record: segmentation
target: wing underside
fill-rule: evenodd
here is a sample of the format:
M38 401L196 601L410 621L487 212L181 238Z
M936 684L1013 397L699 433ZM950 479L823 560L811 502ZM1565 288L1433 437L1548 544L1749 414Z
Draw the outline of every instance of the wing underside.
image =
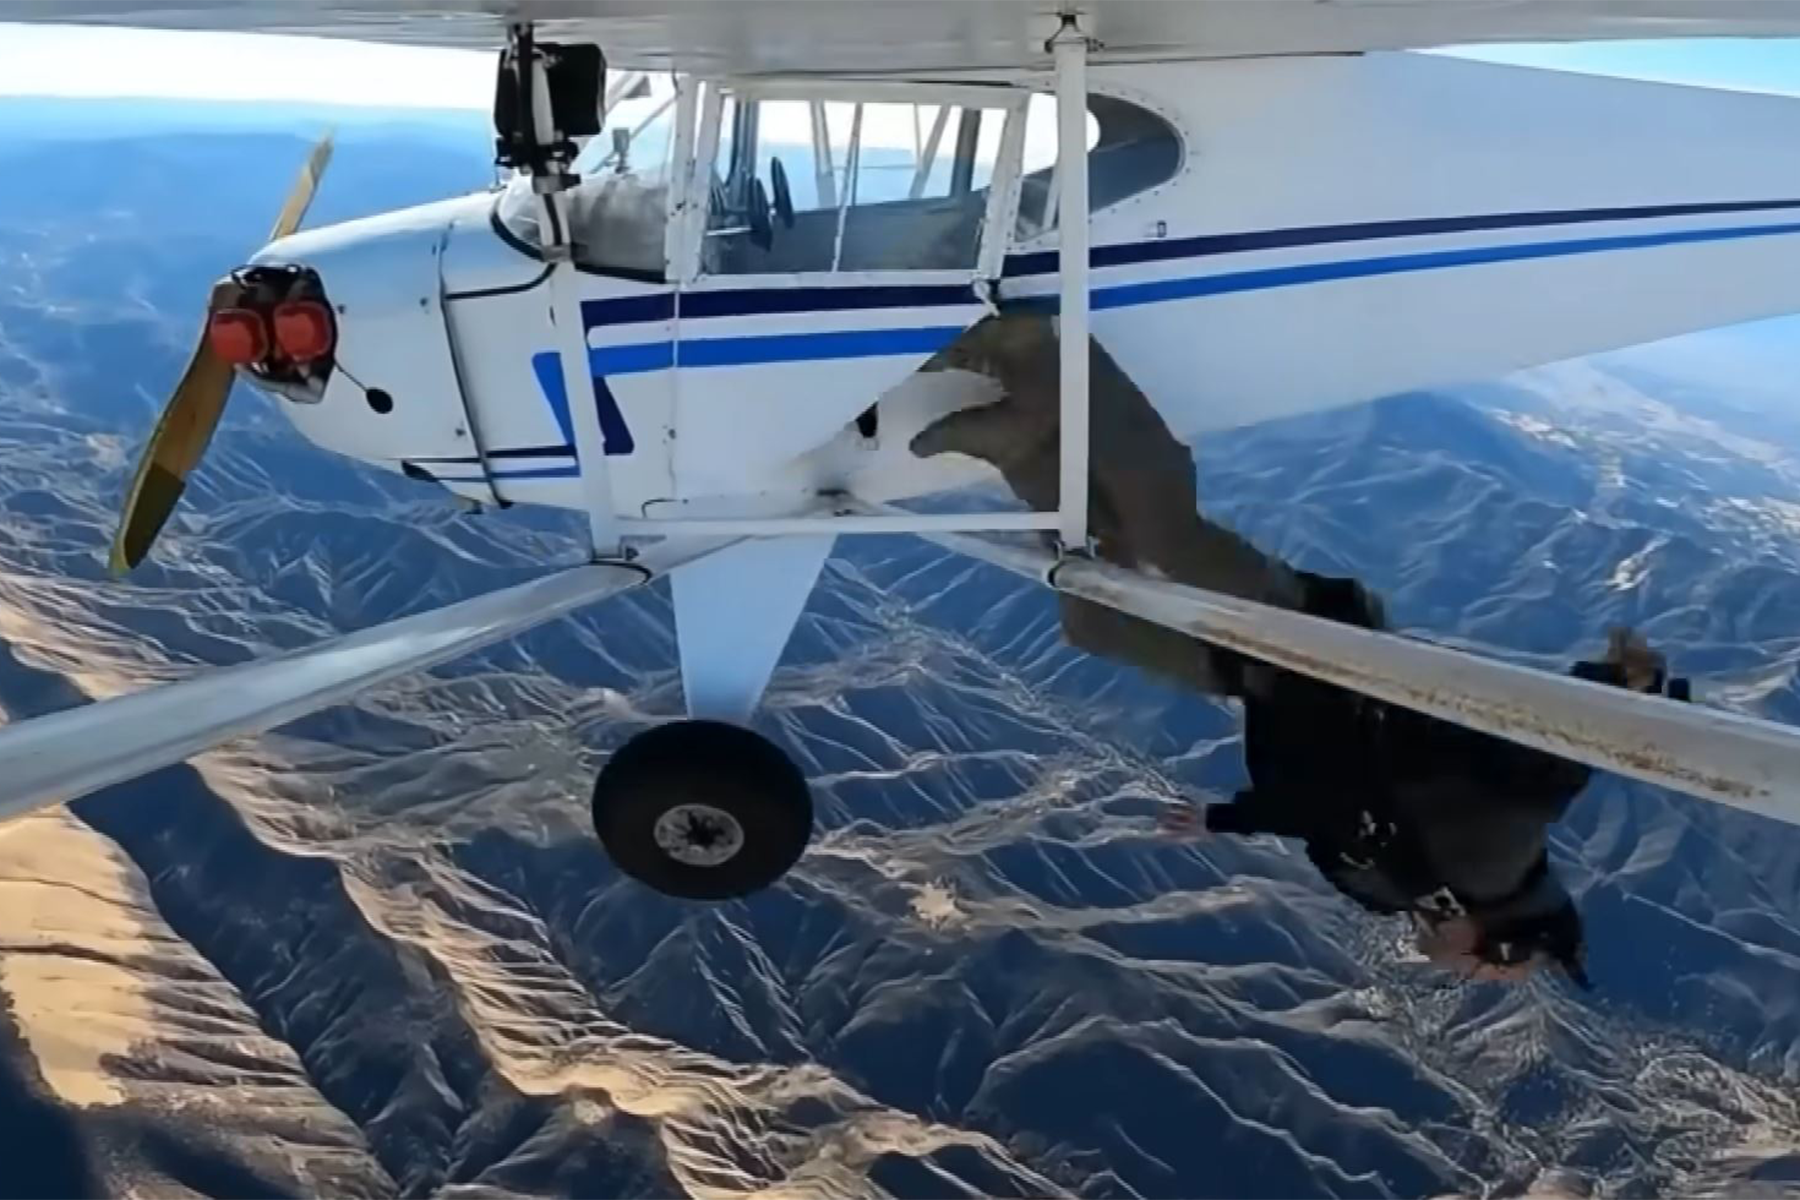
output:
M389 681L442 663L568 614L585 605L637 587L719 550L724 543L715 540L656 545L628 564L600 563L569 568L528 582L273 657L207 671L190 678L0 728L0 821L74 798L172 764L233 739L259 733L352 698Z
M306 35L470 49L497 48L509 13L527 11L547 35L598 41L616 66L747 74L769 72L915 72L921 70L1004 70L1047 66L1043 40L1055 27L1060 0L1001 0L951 5L931 0L695 0L535 0L529 7L495 0L0 0L0 21L27 21ZM1102 43L1102 60L1322 54L1482 43L1800 35L1800 2L1791 0L1320 0L1306 4L1250 0L1089 0L1083 22Z

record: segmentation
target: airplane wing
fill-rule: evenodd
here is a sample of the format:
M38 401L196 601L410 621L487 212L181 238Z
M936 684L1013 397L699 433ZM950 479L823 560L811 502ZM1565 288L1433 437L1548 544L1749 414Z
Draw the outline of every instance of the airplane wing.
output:
M1328 683L1581 763L1800 826L1800 731L1787 725L1509 664L1406 638L1208 592L1090 559L1060 559L1041 546L1005 543L963 534L927 532L920 535L940 546L1078 597Z
M75 798L185 759L235 738L262 732L347 699L370 688L515 635L595 601L631 589L727 546L717 539L654 546L630 563L581 566L278 656L204 672L194 677L0 728L0 821Z
M498 48L508 16L530 15L545 36L597 41L616 67L742 74L788 71L874 72L1040 67L1063 0L1004 0L951 4L933 0L534 0L530 5L497 0L0 0L0 21L30 21L309 35L469 49ZM1482 43L1800 35L1798 0L1305 0L1090 0L1080 5L1088 31L1103 43L1097 59L1165 59L1344 53Z

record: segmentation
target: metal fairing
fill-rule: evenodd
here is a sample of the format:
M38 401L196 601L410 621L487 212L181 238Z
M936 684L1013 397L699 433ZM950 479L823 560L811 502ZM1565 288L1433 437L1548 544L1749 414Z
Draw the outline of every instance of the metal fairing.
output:
M398 471L406 461L441 461L477 454L477 440L446 326L440 267L446 226L461 212L486 205L488 198L476 195L299 233L272 243L255 256L257 262L304 264L318 271L338 318L336 366L317 405L281 401L281 408L306 437L325 448ZM475 499L494 500L479 472L460 490ZM385 392L391 405L371 398L370 391Z
M543 282L543 264L498 238L485 211L462 218L451 231L445 258L449 319L472 409L477 413L489 473L501 498L579 509L583 504L572 421L553 346L551 289ZM652 370L614 372L603 356L623 338L668 342L671 336L671 288L583 273L583 317L593 368L593 401L599 408L615 505L622 511L636 511L645 500L671 493L672 378L668 362ZM478 459L442 465L442 479L474 478L482 469ZM623 305L643 319L616 325L606 318L606 305Z

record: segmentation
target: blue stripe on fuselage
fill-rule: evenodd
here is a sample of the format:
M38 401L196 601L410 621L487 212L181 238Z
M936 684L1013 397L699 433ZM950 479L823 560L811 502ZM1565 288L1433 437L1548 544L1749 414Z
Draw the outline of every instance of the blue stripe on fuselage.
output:
M591 366L592 375L591 384L595 399L597 416L603 437L603 453L608 456L630 455L635 449L635 442L602 372L598 366ZM558 355L552 351L534 355L531 362L541 390L545 397L566 443L572 447L576 444L569 404ZM591 363L595 353L590 352Z
M1090 259L1092 269L1268 250L1495 230L1533 228L1697 216L1800 210L1800 198L1558 210L1543 210L1384 220L1246 231L1093 247ZM1008 278L1057 273L1060 266L1056 249L1008 255L1002 273Z
M912 309L977 303L972 284L947 284L806 286L730 288L684 292L678 299L673 291L627 296L590 299L581 302L585 329L670 320L678 314L684 320L760 315L888 309Z
M565 443L573 447L575 439L567 392L562 377L557 352L543 352L532 356L531 364L542 392L545 396Z
M1676 245L1726 241L1800 233L1800 222L1774 225L1747 226L1445 250L1258 269L1093 288L1090 302L1095 311L1357 278ZM1016 298L1005 302L1007 306L1055 311L1060 301L1056 295Z
M965 325L894 329L852 330L718 338L686 338L679 343L679 365L685 369L875 357L904 354L933 354L963 332ZM665 341L590 349L590 359L595 375L617 375L659 370L675 365L676 343Z
M537 468L496 468L484 475L458 476L434 473L432 478L441 483L483 483L489 480L519 480L577 478L581 472L575 464L564 466Z

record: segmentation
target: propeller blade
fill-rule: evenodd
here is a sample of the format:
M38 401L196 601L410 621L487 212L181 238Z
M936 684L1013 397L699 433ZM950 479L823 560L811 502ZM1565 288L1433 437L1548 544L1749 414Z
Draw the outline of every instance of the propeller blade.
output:
M132 479L109 557L110 569L118 576L136 567L145 558L185 490L188 476L197 466L219 424L233 381L233 367L212 351L205 323L183 374L161 414ZM287 236L298 227L313 198L333 146L329 133L313 148L272 229L271 241ZM226 279L215 285L207 304L207 316L237 295L237 284Z
M327 132L313 148L283 206L268 240L273 241L293 233L299 226L313 198L333 151L334 135Z
M163 411L140 460L127 495L109 561L114 575L124 574L142 561L185 490L187 475L196 467L220 420L233 379L232 367L211 350L204 325L188 365Z

